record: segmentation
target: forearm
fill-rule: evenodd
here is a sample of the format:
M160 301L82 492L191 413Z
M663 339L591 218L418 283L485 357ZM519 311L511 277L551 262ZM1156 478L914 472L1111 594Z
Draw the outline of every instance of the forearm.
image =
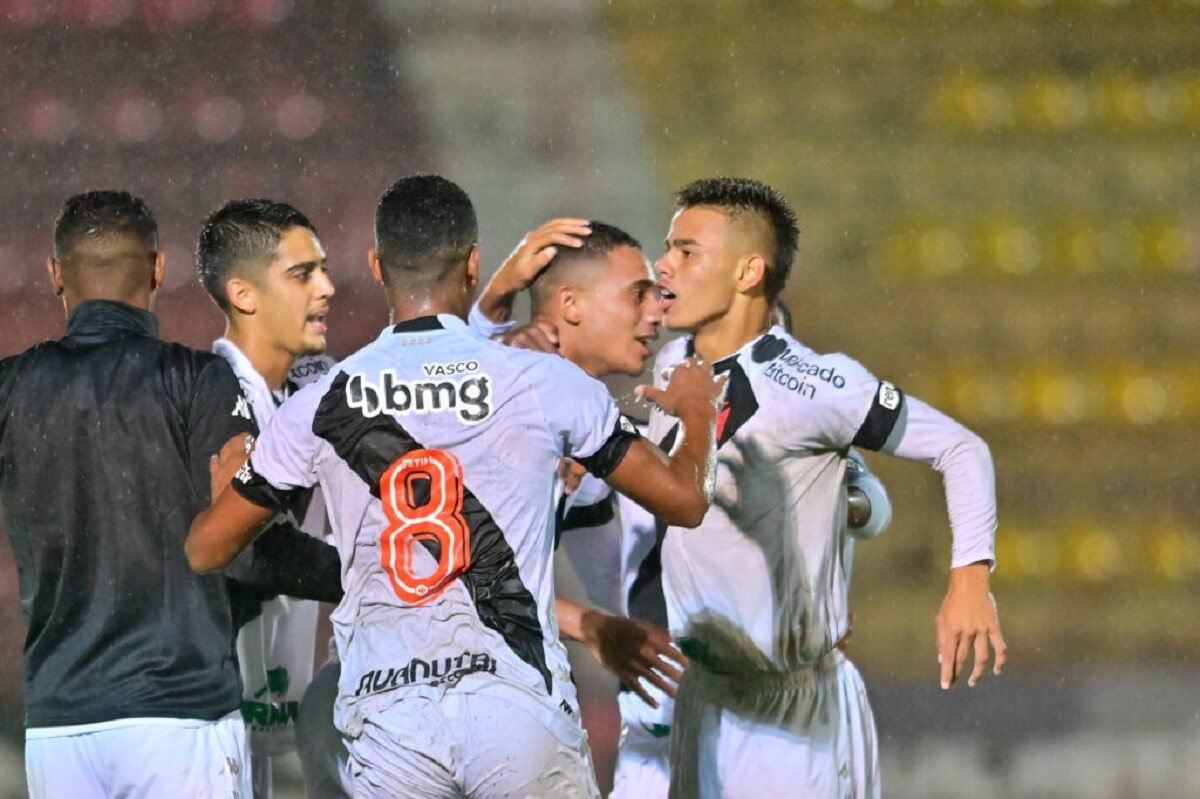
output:
M194 519L184 545L185 554L192 569L198 573L207 573L223 568L233 561L236 556L253 542L277 512L251 503L232 490L222 492L216 503L203 511Z
M483 292L476 301L476 306L481 314L491 323L500 325L510 322L512 318L515 299L523 287L516 284L505 274L505 270L501 268L492 276Z
M668 470L673 490L669 494L672 506L670 516L685 517L682 521L668 519L671 523L686 527L696 527L701 523L711 499L715 483L716 452L715 439L715 407L707 402L689 408L680 414L680 425L683 438L678 448L670 460Z
M997 523L994 467L988 447L981 438L957 422L918 400L908 397L907 402L907 417L903 434L892 453L898 456L926 463L942 474L948 513L953 537L951 567L957 568L982 561L994 562L994 540Z

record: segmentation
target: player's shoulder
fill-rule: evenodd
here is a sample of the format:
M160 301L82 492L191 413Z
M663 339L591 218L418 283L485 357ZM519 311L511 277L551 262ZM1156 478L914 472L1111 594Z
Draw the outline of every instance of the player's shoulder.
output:
M818 402L835 402L842 397L855 398L860 394L863 383L876 383L876 378L863 364L844 352L821 353L812 349L777 326L754 343L749 352L748 361L756 386L778 396Z
M169 342L152 339L145 339L150 345L160 347L163 368L189 385L203 378L207 380L230 380L237 384L237 379L234 369L225 358L215 352L197 349L177 342Z

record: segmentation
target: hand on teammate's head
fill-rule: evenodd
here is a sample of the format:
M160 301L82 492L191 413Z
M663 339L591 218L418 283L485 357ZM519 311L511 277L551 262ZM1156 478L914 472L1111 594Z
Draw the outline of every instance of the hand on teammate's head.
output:
M497 275L502 277L509 291L519 291L529 287L557 255L557 247L564 246L576 248L582 246L584 237L590 234L591 230L588 220L573 218L558 218L549 221L526 235L499 269Z

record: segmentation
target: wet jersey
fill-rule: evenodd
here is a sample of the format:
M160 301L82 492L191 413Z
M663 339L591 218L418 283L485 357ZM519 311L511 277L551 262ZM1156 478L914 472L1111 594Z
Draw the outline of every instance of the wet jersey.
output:
M638 435L622 419L604 386L561 357L509 348L476 335L457 317L442 315L411 320L385 330L379 338L283 404L260 437L251 460L233 483L242 496L264 507L283 507L287 493L320 483L342 563L343 600L332 616L342 667L335 723L351 737L360 734L363 718L409 696L439 697L446 691L492 690L540 703L542 716L551 727L577 721L577 708L564 648L558 641L552 570L555 466L559 457L573 456L599 477L609 474Z
M848 577L842 544L846 512L845 472L848 447L883 451L924 462L943 473L954 538L952 566L993 559L995 500L992 464L985 444L961 425L876 377L845 354L816 354L777 326L713 367L728 378L726 398L717 418L718 470L714 502L698 530L668 528L663 546L664 591L671 631L693 662L715 671L791 671L828 656L848 628ZM656 410L651 419L650 438L670 452L678 438L677 421ZM665 346L656 362L655 377L661 386L664 371L687 357L690 341L681 338Z
M238 632L236 645L243 690L241 709L254 755L282 755L294 749L294 731L300 700L312 679L319 609L317 601L283 595L265 598L260 602L243 601L249 608L244 612L250 616ZM324 354L302 356L295 361L281 390L273 391L245 354L230 339L222 338L214 342L214 352L230 363L260 429L265 427L283 400L329 371L337 361ZM324 503L318 489L298 494L298 501L277 521L325 541L328 533Z

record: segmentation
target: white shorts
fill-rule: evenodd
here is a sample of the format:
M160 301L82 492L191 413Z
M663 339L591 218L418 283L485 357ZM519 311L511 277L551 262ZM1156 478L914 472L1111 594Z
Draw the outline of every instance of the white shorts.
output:
M105 799L118 796L127 799L250 799L252 791L245 728L240 715L235 713L217 721L180 719L138 718L78 726L34 728L26 730L26 769L30 799Z
M608 799L667 799L670 779L669 765L670 735L674 703L656 687L643 683L659 703L659 708L652 708L632 691L623 691L617 695L621 713L622 727L620 743L617 755L613 789Z
M858 670L837 650L814 668L769 677L713 674L693 664L680 685L671 737L671 797L684 799L757 799L780 796L880 799L877 741L872 711Z
M361 735L349 741L355 799L415 797L426 799L496 799L515 796L524 799L600 799L585 733L576 722L555 734L541 721L541 707L532 712L517 703L485 693L454 692L436 700L420 696L404 699L364 719Z

